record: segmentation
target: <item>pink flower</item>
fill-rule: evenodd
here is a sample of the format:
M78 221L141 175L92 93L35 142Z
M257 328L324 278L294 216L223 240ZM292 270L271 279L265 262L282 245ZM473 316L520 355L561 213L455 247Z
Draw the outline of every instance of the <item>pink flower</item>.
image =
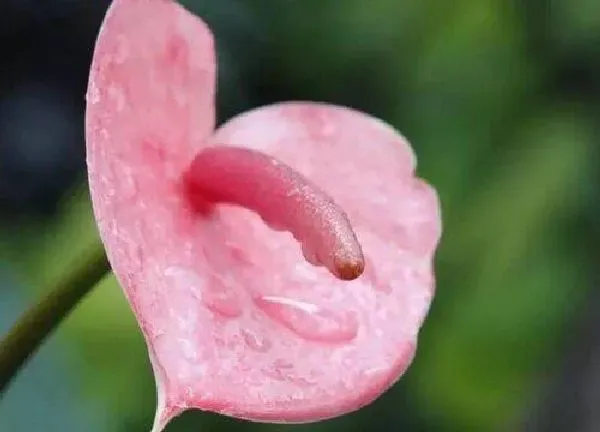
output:
M154 431L160 431L172 417L191 407L252 420L275 422L308 422L337 416L367 405L399 379L414 357L418 331L430 306L434 290L432 259L441 233L441 219L436 191L415 177L415 156L406 140L385 123L352 109L313 102L282 103L246 112L214 131L215 57L212 34L205 24L172 0L114 0L97 39L87 95L87 152L91 193L98 226L112 266L138 320L148 347L158 387L158 405Z

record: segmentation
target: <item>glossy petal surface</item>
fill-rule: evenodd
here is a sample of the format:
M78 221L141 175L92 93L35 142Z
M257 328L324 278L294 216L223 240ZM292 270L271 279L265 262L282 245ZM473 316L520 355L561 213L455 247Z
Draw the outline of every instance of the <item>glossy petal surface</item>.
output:
M415 157L407 141L393 129L368 115L344 108L314 103L286 103L258 109L237 117L213 133L215 64L212 37L204 24L170 0L115 0L103 25L94 56L88 92L87 137L90 188L99 230L114 270L140 323L156 374L159 402L155 430L160 430L170 418L187 408L199 408L258 421L305 422L341 415L369 403L396 381L410 364L415 351L418 330L428 310L434 291L432 259L441 231L438 199L433 189L414 177ZM329 194L346 212L362 246L366 262L365 273L352 283L338 280L325 269L308 264L298 243L287 233L275 231L247 209L222 204L211 215L198 214L183 193L182 175L196 153L205 146L231 145L255 149L275 157L297 170Z

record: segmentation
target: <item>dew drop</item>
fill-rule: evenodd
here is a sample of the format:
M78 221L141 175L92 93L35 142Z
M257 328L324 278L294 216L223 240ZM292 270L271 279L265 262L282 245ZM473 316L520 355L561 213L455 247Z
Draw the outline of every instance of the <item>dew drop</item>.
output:
M308 386L315 385L315 382L299 375L294 369L294 364L282 359L276 359L270 366L265 368L264 371L267 375L276 380L286 382L294 383L295 385Z
M309 303L284 297L268 296L262 296L254 300L258 308L262 310L267 316L283 325L305 340L329 343L342 343L349 342L357 336L359 326L355 314L348 312L338 312Z
M220 277L214 276L206 290L204 291L203 300L205 306L213 312L225 318L234 318L239 317L242 313L242 307L239 295L229 284L226 279Z
M241 332L243 339L247 346L253 350L259 352L266 352L270 350L272 345L270 340L252 331L246 329L242 329Z

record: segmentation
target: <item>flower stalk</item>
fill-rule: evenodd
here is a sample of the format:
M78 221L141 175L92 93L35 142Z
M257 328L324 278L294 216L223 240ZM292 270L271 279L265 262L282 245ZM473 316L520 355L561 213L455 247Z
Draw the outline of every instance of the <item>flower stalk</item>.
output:
M110 266L101 243L96 243L67 268L64 276L58 278L56 282L47 291L47 295L23 314L0 342L0 398L19 371L43 343L48 336L54 331L76 306L110 271Z

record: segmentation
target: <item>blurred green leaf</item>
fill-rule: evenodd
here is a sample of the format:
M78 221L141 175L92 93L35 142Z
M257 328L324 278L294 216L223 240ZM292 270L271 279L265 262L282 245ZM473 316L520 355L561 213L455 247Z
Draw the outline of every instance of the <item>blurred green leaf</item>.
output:
M482 184L471 205L451 217L439 260L448 262L457 269L438 288L438 298L424 332L427 345L419 354L411 376L413 391L418 395L423 413L432 411L441 417L441 422L457 425L463 430L491 430L516 415L533 389L539 374L552 367L564 336L561 329L576 310L588 288L580 255L568 250L558 249L557 236L563 232L560 227L569 216L581 210L579 196L571 192L590 177L589 156L593 144L587 123L559 110L526 123L517 141L523 144L515 147Z

